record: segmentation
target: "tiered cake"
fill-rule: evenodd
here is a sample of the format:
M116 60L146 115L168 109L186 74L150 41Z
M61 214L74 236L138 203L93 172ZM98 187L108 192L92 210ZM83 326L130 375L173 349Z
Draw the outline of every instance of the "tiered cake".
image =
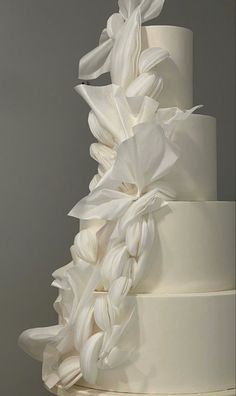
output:
M141 23L158 16L163 6L164 0L119 0L119 12L111 16L100 40L99 46L82 59L80 65L80 78L92 79L107 71L111 73L112 84L105 87L82 85L75 87L90 106L89 125L98 142L91 145L91 156L99 162L98 173L90 184L90 194L77 204L70 214L81 219L81 229L71 249L73 262L54 273L54 284L60 291L55 306L60 318L59 325L44 329L27 330L20 338L21 346L35 358L43 361L43 378L47 387L61 396L71 396L120 392L136 394L204 394L235 395L235 364L234 360L235 342L235 287L234 226L235 204L231 202L217 202L216 120L212 117L193 113L192 105L193 45L192 32L184 28L169 26L153 26L141 28Z

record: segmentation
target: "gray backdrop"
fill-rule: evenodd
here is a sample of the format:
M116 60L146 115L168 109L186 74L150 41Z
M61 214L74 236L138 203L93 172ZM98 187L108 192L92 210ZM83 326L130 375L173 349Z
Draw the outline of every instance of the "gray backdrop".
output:
M88 108L72 89L77 82L77 67L79 58L96 45L98 37L108 17L116 8L116 0L0 0L0 107L1 143L0 147L1 203L0 219L1 291L1 346L0 395L40 396L49 394L41 385L41 366L32 360L16 347L17 338L22 329L53 324L57 319L51 307L57 293L49 288L52 271L68 262L70 258L69 249L78 228L77 222L65 215L72 206L88 192L88 184L95 171L95 163L89 158L88 151L92 139L87 126ZM205 103L203 112L218 117L218 154L219 198L225 200L234 200L235 76L235 0L166 0L166 4L158 23L183 26L193 29L195 37L195 103Z

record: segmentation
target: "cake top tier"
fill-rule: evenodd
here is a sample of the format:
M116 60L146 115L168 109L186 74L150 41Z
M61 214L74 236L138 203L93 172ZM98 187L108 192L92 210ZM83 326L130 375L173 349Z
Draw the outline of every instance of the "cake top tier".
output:
M170 56L169 58L157 65L158 74L163 78L164 84L164 88L158 100L162 108L163 107L167 107L176 106L180 108L190 108L193 104L193 33L188 29L182 27L170 26L148 26L142 28L142 45L143 49L157 47L163 48L169 52Z

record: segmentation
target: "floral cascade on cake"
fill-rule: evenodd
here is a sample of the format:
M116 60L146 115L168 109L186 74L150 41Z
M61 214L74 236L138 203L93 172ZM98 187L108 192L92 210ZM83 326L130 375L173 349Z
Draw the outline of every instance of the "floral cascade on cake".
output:
M164 5L164 0L119 0L119 12L114 14L108 19L106 28L102 32L98 46L81 59L79 69L79 78L87 80L94 79L109 71L111 78L111 84L106 86L77 85L76 90L91 108L88 119L90 130L98 142L91 144L90 155L98 164L98 171L90 183L90 193L73 207L69 215L81 219L81 230L76 236L71 250L72 262L55 272L53 285L59 289L59 295L54 305L60 319L59 324L51 327L28 330L20 336L20 344L25 351L35 358L43 362L43 379L48 389L58 386L66 390L83 381L91 386L96 384L99 370L108 370L121 366L136 350L139 321L135 303L130 303L128 296L134 294L149 270L150 254L156 242L158 227L155 220L158 212L162 212L173 200L178 199L171 177L174 177L177 165L183 154L181 148L174 139L175 131L179 124L186 122L192 114L199 106L185 110L177 107L163 107L159 101L160 95L165 89L165 82L158 71L159 66L172 57L165 48L155 47L142 49L142 23L158 17Z

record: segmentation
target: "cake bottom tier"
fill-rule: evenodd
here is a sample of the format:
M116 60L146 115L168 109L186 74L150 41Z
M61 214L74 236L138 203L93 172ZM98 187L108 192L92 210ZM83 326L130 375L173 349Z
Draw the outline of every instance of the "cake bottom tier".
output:
M137 346L134 353L127 362L120 367L113 369L100 370L96 384L92 388L107 391L129 393L176 394L188 394L224 391L235 388L235 291L183 294L143 294L131 295L127 297L128 304L136 306L137 320L135 327L131 333L131 337L137 336ZM81 382L77 384L91 388L89 384Z
M223 392L222 395L234 395L235 377L235 291L227 291L225 292L195 293L189 294L143 294L131 295L127 297L128 305L136 307L137 317L130 335L137 338L137 346L134 353L127 362L120 367L113 369L100 370L96 384L92 386L82 381L76 384L83 388L74 388L68 392L58 389L58 396L76 396L103 395L105 391L125 393L167 395L200 394L207 394L211 392Z

